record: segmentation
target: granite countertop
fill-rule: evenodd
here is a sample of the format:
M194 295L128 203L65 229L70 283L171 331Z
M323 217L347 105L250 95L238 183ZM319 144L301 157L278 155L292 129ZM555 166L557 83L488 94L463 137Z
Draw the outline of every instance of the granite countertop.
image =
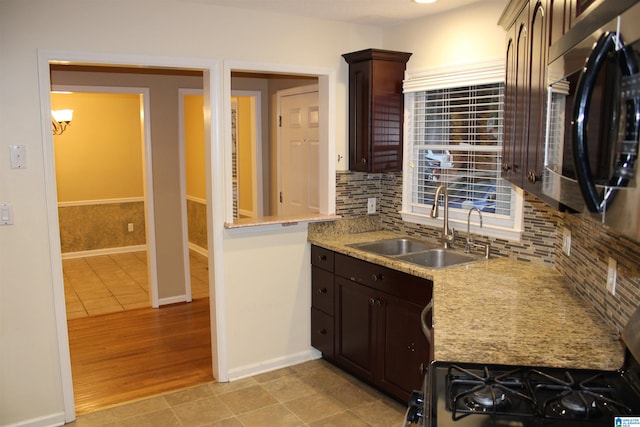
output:
M433 281L434 358L441 361L615 370L622 366L624 359L624 347L617 332L611 327L580 297L570 287L559 273L551 267L503 258L482 259L475 263L441 269L429 269L362 251L345 245L401 236L387 230L361 233L310 236L309 241L313 244L360 259L389 267Z

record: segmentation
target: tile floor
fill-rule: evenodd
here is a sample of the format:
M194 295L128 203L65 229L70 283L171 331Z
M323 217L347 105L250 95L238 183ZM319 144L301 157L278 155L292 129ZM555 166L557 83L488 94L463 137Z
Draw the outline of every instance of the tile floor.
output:
M67 313L68 320L151 306L147 272L146 251L124 253L78 258L64 259L62 263L63 267ZM192 299L208 297L208 279L207 258L191 250L190 254Z
M203 426L238 427L337 426L378 426L391 427L403 425L405 407L322 360L317 360L228 383L213 382L129 403L78 417L70 426L85 427L108 426L112 427L145 426L162 427L166 426L187 427Z

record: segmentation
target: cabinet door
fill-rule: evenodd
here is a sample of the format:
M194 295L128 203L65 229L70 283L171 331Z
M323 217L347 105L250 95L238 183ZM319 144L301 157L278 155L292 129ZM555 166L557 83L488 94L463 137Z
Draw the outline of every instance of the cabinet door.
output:
M516 92L516 76L515 78L516 68L515 25L507 31L507 35L505 59L506 65L505 81L504 104L504 125L503 140L502 163L502 178L511 181L511 167L515 145L516 110L515 106Z
M531 17L529 36L529 62L528 66L529 74L529 113L528 134L525 155L526 174L523 184L524 189L534 194L541 194L541 181L544 164L544 152L546 121L547 76L546 71L547 67L548 37L547 23L548 19L546 7L542 0L531 2L530 18Z
M371 289L340 277L335 277L336 304L335 311L336 331L335 356L336 362L354 374L366 380L372 381L374 377L373 371L374 367L374 343L376 328L374 320L375 316L375 292Z
M573 13L575 10L575 0L549 0L548 8L549 16L548 20L549 24L549 46L559 40L571 27Z
M350 170L355 171L366 172L370 170L371 156L370 151L372 135L371 134L371 107L372 63L371 61L350 64L349 80L349 158Z
M529 51L528 41L529 37L529 8L525 7L518 16L512 27L507 30L505 90L505 129L503 145L502 177L517 186L522 187L525 170L523 163L528 135L529 85L528 79Z
M313 307L311 309L311 345L322 353L325 359L332 360L334 356L334 341L335 337L334 332L334 318L331 316Z
M312 266L312 306L322 311L327 314L332 316L334 312L334 277L333 273L314 266Z
M422 331L420 318L423 307L382 293L376 300L376 304L379 304L378 319L378 335L379 347L382 354L379 359L380 363L378 367L379 371L380 381L384 388L403 401L408 401L411 391L421 389L424 376L422 368L429 365L431 350L428 341Z
M516 21L515 48L514 54L515 64L515 126L513 146L513 151L511 161L511 172L510 181L521 187L523 186L524 171L523 164L525 147L528 134L529 92L528 78L529 36L528 20L529 14L528 8L525 8Z

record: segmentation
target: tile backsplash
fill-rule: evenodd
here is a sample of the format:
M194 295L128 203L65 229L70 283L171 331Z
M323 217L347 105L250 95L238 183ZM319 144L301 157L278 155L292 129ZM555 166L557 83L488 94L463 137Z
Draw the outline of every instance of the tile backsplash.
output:
M493 256L501 256L519 260L553 266L565 276L578 294L584 298L586 304L591 304L612 327L620 331L640 302L640 245L622 237L584 216L559 212L551 208L535 197L525 193L524 204L524 232L520 242L478 236L477 241L491 244ZM336 182L337 214L352 224L360 220L366 221L368 229L375 226L428 240L436 241L440 230L421 225L403 222L399 214L402 204L402 173L373 174L354 172L338 172ZM612 295L606 288L607 269L610 256L618 262L616 294ZM562 228L568 228L572 234L571 256L562 253ZM377 215L367 215L367 201L369 197L377 197L378 211Z

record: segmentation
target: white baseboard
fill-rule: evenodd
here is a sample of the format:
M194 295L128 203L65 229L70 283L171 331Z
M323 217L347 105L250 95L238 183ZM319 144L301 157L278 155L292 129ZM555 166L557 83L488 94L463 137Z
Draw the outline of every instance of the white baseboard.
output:
M147 245L135 245L132 246L108 248L92 250L62 253L62 259L69 259L86 257L106 255L114 254L131 252L144 251L147 249Z
M208 257L208 250L194 243L190 242L188 244L189 249L206 257Z
M315 349L311 348L309 350L295 354L282 357L238 368L230 369L228 373L229 380L233 381L275 370L295 365L312 360L321 358L321 353Z
M23 421L17 423L7 424L1 424L5 427L46 427L61 426L65 424L65 417L64 413L58 413L36 418Z
M158 302L159 306L173 304L177 303L186 302L187 301L186 296L185 294L166 298L159 299Z

